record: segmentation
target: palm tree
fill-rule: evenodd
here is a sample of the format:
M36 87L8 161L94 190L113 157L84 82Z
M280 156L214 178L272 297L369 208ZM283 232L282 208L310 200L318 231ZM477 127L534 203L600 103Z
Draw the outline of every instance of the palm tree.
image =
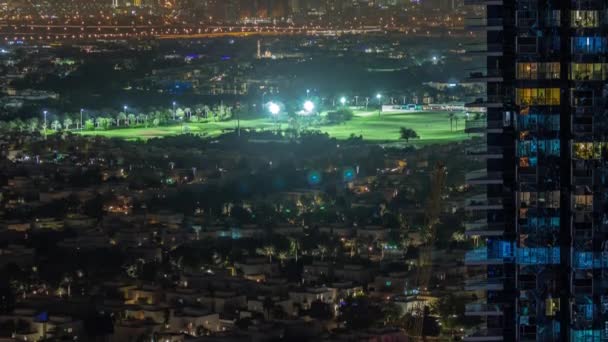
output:
M448 117L450 122L450 131L453 131L453 122L455 114L453 113L449 113Z
M268 245L263 247L262 248L257 250L257 253L269 257L269 263L272 263L272 258L274 254L275 256L276 251L274 247L275 246Z
M68 117L66 117L63 122L63 125L66 130L69 130L70 126L73 124L72 120Z
M58 121L60 120L54 120L51 125L51 128L56 131L60 130L61 128L62 127L60 122Z
M290 253L294 255L296 263L298 262L298 256L299 244L298 240L294 238L290 238Z
M136 115L132 113L128 115L128 122L129 126L131 126L135 124L136 122Z
M31 118L30 120L29 118L27 125L28 123L28 128L31 133L35 132L38 128L39 123L37 118Z
M177 108L176 113L175 111L175 115L179 120L180 118L180 120L184 118L185 114L184 110L180 108ZM175 121L175 118L174 119Z
M20 132L22 132L25 128L26 130L26 124L21 119L17 118L18 119L12 120L12 121L15 128L17 130Z
M120 127L121 123L121 121L125 122L127 117L126 114L123 112L119 112L116 118L117 126Z
M95 126L95 121L92 119L90 118L86 120L84 124L84 128L90 128Z
M142 123L143 124L147 126L147 115L143 113L140 113L137 117L137 121Z
M280 251L277 256L277 257L280 261L281 266L283 266L286 259L287 261L288 257L288 252L286 251Z
M321 261L325 260L324 259L324 257L328 250L328 247L325 245L320 244L320 245L317 246L317 250L321 256Z

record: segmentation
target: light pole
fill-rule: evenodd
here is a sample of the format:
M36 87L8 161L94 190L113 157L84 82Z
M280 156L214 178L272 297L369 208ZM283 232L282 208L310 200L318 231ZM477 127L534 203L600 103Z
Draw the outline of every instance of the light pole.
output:
M358 96L354 96L355 100L355 107L358 107L358 100L359 96L357 95Z
M47 112L45 109L43 112L43 117L44 121L43 125L44 133L45 140L47 136Z
M176 102L174 101L172 102L173 112L173 119L175 122L176 118Z
M310 90L311 89L307 89L306 91L307 95L307 98L309 98Z
M378 115L380 116L381 111L382 107L382 101L381 103L382 97L382 95L378 93L376 96L376 97L378 100L379 109L378 110Z
M341 97L340 102L343 107L345 106L346 102L347 101L345 97Z
M80 129L82 132L83 128L83 113L84 109L80 109Z
M280 106L277 104L273 102L270 102L268 106L269 111L273 118L275 125L275 129L277 129L278 121L277 121L279 113L280 113Z

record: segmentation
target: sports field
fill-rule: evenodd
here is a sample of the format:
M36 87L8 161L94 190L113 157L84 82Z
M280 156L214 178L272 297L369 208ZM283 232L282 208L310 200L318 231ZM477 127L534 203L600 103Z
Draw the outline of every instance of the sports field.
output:
M465 118L462 113L458 113L458 124L456 129L456 120L452 121L453 129L450 128L449 112L441 112L383 113L379 116L377 111L371 112L360 111L356 113L353 119L342 124L314 126L309 129L319 130L339 139L347 139L351 134L362 135L365 140L376 142L395 142L400 140L399 129L403 127L411 128L417 132L421 139L411 140L415 145L422 144L445 143L467 139L468 135L463 132ZM182 125L167 126L146 128L140 127L115 129L103 131L87 131L80 133L86 135L97 135L122 138L130 140L143 139L181 134L184 130ZM234 130L237 124L236 120L221 122L187 123L189 133L202 134L213 137ZM256 119L244 119L239 122L242 129L273 129L277 127L270 118L260 118ZM282 123L280 127L285 130L288 124Z

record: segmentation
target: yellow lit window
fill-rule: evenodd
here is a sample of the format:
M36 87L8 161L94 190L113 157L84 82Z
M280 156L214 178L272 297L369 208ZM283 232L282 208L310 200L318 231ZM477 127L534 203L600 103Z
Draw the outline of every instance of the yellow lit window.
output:
M546 313L545 311L546 316L555 316L556 314L560 309L560 299L558 298L547 298L545 303L546 307Z
M537 79L538 67L538 63L518 63L517 66L517 78L520 79Z
M588 211L592 210L593 206L593 195L575 195L574 198L574 209L578 211Z
M606 72L607 68L605 63L572 63L570 67L570 80L602 80L606 79Z
M560 104L560 92L559 88L518 88L516 94L516 104L524 106L531 105L550 105L552 106Z
M571 23L572 27L577 28L582 28L597 27L599 23L599 18L598 11L582 10L575 10L571 12Z
M598 159L600 153L599 149L595 149L593 143L589 142L579 142L573 144L573 155L575 159L587 160L594 159Z
M560 64L556 62L550 62L546 63L518 63L516 73L517 71L517 79L558 79L560 76Z

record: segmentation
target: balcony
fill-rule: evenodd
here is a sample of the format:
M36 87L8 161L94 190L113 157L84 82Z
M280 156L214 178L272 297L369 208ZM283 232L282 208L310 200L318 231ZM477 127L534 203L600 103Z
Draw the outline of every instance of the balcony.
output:
M571 101L571 105L577 110L580 108L582 109L594 107L599 100L598 99L593 97L573 96Z
M465 309L465 316L502 316L503 312L499 304L488 304L484 302L477 302L475 303L466 304Z
M510 259L497 255L488 252L488 248L484 246L467 252L465 254L465 265L475 266L476 265L498 265L503 264Z
M489 56L498 57L503 56L503 46L499 44L494 44L482 45L476 44L476 47L472 47L466 50L466 54L473 56Z
M498 5L503 5L503 1L501 0L464 0L464 4L467 6L476 6L493 5L500 6Z
M468 77L465 80L468 82L476 83L497 82L502 82L503 80L502 74L500 71L494 70L490 70L485 73L485 74L481 72L476 72L470 73Z
M496 96L490 96L486 98L478 98L471 102L467 103L465 103L465 107L472 108L502 108L503 106L502 97Z
M576 135L584 135L584 136L593 134L593 124L573 124L572 127L572 133Z
M499 31L503 30L503 22L502 18L466 18L465 29L471 31Z
M465 150L465 153L468 157L476 159L503 159L503 148L494 146L488 146L483 144L476 147L470 148ZM466 122L465 125L466 128Z
M480 195L474 196L466 200L465 205L465 210L474 211L499 210L503 209L502 198L489 198L484 194Z
M494 120L479 119L477 120L469 120L465 121L465 130L464 128L465 133L502 133L504 125L502 121Z
M504 288L504 279L500 278L494 279L489 279L488 280L486 276L482 276L471 279L466 280L465 285L465 291L481 291L485 290L492 291L502 291Z
M483 329L478 329L471 332L467 332L467 334L463 337L463 341L477 342L478 341L503 341L503 329L493 329L481 328Z
M482 219L464 223L465 229L465 235L470 236L499 236L503 235L504 231L504 223L500 222L490 223L487 222L487 219Z
M485 169L481 169L474 171L470 172L465 175L465 180L466 184L471 185L496 185L503 184L502 172L489 172Z
M572 184L576 186L593 186L594 182L594 176L593 171L592 169L582 170L574 168L573 167L572 176Z

